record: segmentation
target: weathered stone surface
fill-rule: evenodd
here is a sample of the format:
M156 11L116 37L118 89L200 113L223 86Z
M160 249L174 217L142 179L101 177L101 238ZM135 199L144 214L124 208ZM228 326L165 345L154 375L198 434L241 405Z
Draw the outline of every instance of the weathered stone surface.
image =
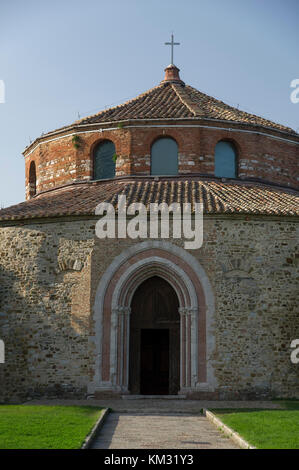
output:
M26 397L49 396L65 396L84 397L95 369L95 344L90 340L94 335L93 305L98 284L105 271L116 256L137 242L131 239L101 240L95 238L95 219L68 220L0 227L0 336L6 343L6 365L0 364L0 400L18 400ZM299 337L298 294L298 225L294 219L263 217L246 218L234 216L207 216L204 220L204 243L201 250L189 250L204 269L212 285L216 304L216 316L214 325L215 347L212 357L208 358L214 368L217 386L212 398L231 399L282 397L299 397L299 366L290 362L290 341ZM183 240L172 240L176 245L183 246Z

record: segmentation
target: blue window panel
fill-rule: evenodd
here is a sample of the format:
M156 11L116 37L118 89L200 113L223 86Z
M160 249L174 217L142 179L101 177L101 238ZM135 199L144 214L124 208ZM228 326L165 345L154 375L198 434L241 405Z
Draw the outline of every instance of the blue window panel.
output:
M152 146L151 153L151 175L178 175L178 148L177 144L173 139L165 137L157 140Z
M234 178L236 177L236 152L233 144L225 141L221 141L216 144L215 150L215 176L219 177Z
M113 161L113 157L115 153L115 147L112 141L104 141L97 146L95 150L94 159L94 178L95 180L111 178L115 177L115 162Z
M29 174L29 194L30 196L34 196L36 193L36 168L35 163L33 160L30 165Z

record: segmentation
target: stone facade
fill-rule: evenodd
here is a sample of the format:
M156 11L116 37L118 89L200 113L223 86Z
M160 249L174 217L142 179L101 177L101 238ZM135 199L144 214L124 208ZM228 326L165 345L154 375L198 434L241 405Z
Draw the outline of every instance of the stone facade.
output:
M0 399L10 401L39 396L71 396L84 397L97 389L91 386L97 378L97 358L99 347L96 343L96 319L95 305L98 286L115 259L130 249L133 256L143 240L100 240L95 237L95 218L62 218L39 222L3 223L0 232L0 329L6 348L6 364L0 366ZM212 378L208 387L190 390L188 396L198 398L241 399L248 398L299 397L299 367L290 360L292 340L299 337L298 295L298 222L296 218L227 216L204 216L204 242L201 250L189 250L189 255L199 264L210 285L215 309L211 323L206 325L206 343L204 351L200 339L198 347L199 363L204 358L206 369ZM183 240L174 239L167 242L183 250ZM107 352L102 350L104 363Z
M172 64L165 69L165 79L157 86L122 105L111 108L39 137L25 149L26 202L0 210L0 338L5 341L6 362L0 365L0 401L16 401L32 397L102 397L141 392L142 375L148 370L146 361L132 389L130 353L135 352L136 364L141 364L142 348L142 330L166 330L159 365L165 352L168 358L161 377L168 377L168 389L193 399L248 399L252 398L299 397L299 367L291 362L291 341L299 337L298 294L298 153L299 135L291 129L232 107L184 84L179 76L179 69ZM97 239L95 209L100 202L112 202L115 208L119 195L125 195L128 202L159 203L188 203L192 209L200 202L204 208L204 240L201 249L186 251L183 238L147 240L124 238ZM178 148L178 168L170 175L151 175L151 146L160 137L174 138ZM94 154L97 144L109 139L115 144L116 169L115 178L93 181ZM135 295L140 286L149 285L153 279L156 284L148 290L157 303L160 279L168 283L174 302L158 314L150 299L145 306L148 323L144 326ZM215 146L222 140L233 142L235 170L230 178L215 177ZM130 324L132 307L139 320ZM151 342L149 355L156 355L155 342ZM222 165L228 165L226 155L222 154ZM169 159L168 150L158 157ZM140 299L148 298L141 290ZM177 353L169 358L170 350Z

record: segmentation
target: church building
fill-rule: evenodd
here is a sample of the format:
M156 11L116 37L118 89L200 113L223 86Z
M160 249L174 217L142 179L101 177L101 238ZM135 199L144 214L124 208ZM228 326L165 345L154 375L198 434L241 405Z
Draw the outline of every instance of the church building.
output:
M0 364L0 401L12 401L41 397L87 398L121 398L130 395L175 395L190 399L268 399L276 397L299 397L299 366L291 361L291 342L299 336L298 291L298 220L299 216L298 175L299 135L292 129L230 106L184 83L176 66L172 63L166 68L163 80L151 89L131 100L38 137L25 150L26 201L0 210L0 338L5 342L5 364ZM147 209L152 204L191 204L193 218L195 204L203 203L203 243L199 249L186 249L184 239L173 236L98 238L95 227L101 216L96 213L97 206L103 202L112 204L116 211L119 196L126 196L127 205L142 202Z

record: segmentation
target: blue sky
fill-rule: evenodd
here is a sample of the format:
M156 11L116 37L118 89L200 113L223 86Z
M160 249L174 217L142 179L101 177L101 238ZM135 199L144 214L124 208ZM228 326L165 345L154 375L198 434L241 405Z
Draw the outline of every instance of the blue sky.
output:
M99 0L1 0L0 15L0 80L4 80L6 89L5 103L0 104L0 205L7 206L24 200L24 165L22 152L27 144L41 134L72 122L80 116L93 114L107 106L118 104L156 85L164 78L164 68L170 63L170 50L163 42L169 41L172 30L181 45L175 48L174 62L181 70L181 78L187 83L230 104L289 126L299 131L299 105L290 101L290 82L299 76L299 26L299 0L115 0L111 2Z

